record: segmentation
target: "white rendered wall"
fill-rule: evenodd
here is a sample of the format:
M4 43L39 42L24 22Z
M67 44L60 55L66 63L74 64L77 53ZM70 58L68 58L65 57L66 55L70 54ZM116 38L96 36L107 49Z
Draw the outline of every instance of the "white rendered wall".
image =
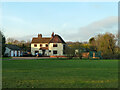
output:
M35 55L35 51L39 51L40 54L41 52L42 54L41 50L39 50L40 48L40 44L42 44L42 47L46 47L47 46L45 45L49 43L33 43L31 45L31 51L32 55ZM37 47L34 47L34 44L37 44Z
M63 55L63 45L65 44L59 43L49 43L48 46L48 50L45 51L45 54L49 56L53 55L54 56L59 56ZM46 47L46 44L48 43L43 43L45 44L40 43L36 43L37 45L37 47L34 47L34 44L31 44L31 51L32 55L35 55L35 51L39 51L39 53L42 53L42 50L38 50L40 49L40 44L43 44L42 45L42 47ZM53 54L54 49L55 50L57 51L57 54ZM53 44L57 44L57 47L53 47ZM51 51L51 52L50 53L50 51Z
M61 43L50 43L49 46L49 50L51 50L51 53L48 54L55 56L59 56L63 55L63 44ZM55 50L57 51L57 54L53 54L54 49ZM53 47L53 44L57 44L57 47Z

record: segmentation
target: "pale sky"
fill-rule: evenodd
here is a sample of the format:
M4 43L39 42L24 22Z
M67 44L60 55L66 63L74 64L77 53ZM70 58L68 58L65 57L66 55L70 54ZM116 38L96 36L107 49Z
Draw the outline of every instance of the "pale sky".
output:
M118 31L118 7L118 3L116 2L2 2L2 24L1 26L4 33L6 37L11 37L20 40L31 40L32 37L35 36L37 37L38 33L44 34L43 35L43 37L50 37L52 32L53 32L59 35L66 41L88 41L89 39L90 38L100 33L110 32L116 34Z

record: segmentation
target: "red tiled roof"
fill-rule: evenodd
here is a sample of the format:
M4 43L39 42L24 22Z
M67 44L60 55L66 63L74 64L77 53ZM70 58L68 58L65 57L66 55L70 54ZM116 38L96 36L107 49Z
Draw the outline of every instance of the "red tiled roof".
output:
M55 34L55 36L51 39L49 43L65 43L65 42L59 35Z
M65 43L65 42L59 35L55 34L55 35L49 38L43 38L41 37L33 38L31 43Z
M52 39L50 38L33 38L31 43L50 43L48 42Z

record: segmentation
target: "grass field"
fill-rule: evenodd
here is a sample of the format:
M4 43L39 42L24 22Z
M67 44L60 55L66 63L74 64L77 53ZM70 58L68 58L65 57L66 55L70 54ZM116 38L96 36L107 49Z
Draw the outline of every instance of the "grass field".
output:
M3 63L3 88L117 88L118 84L118 60L64 60L46 59L42 60L4 60Z

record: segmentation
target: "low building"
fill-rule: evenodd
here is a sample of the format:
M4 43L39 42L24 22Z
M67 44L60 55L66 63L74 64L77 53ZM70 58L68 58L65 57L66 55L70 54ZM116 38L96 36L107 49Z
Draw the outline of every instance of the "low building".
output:
M81 52L82 58L97 59L101 59L102 58L100 50L99 52L95 51L81 51L80 53L78 49L75 50L75 55L78 56Z
M6 44L5 56L14 57L21 56L22 54L23 53L21 48L16 45Z
M53 57L56 56L60 56L60 57L65 55L65 47L66 43L65 42L60 36L56 34L54 36L54 31L51 36L52 37L42 37L42 34L38 34L38 37L33 38L31 44L31 51L32 55L42 54L40 55L44 56L49 56Z

